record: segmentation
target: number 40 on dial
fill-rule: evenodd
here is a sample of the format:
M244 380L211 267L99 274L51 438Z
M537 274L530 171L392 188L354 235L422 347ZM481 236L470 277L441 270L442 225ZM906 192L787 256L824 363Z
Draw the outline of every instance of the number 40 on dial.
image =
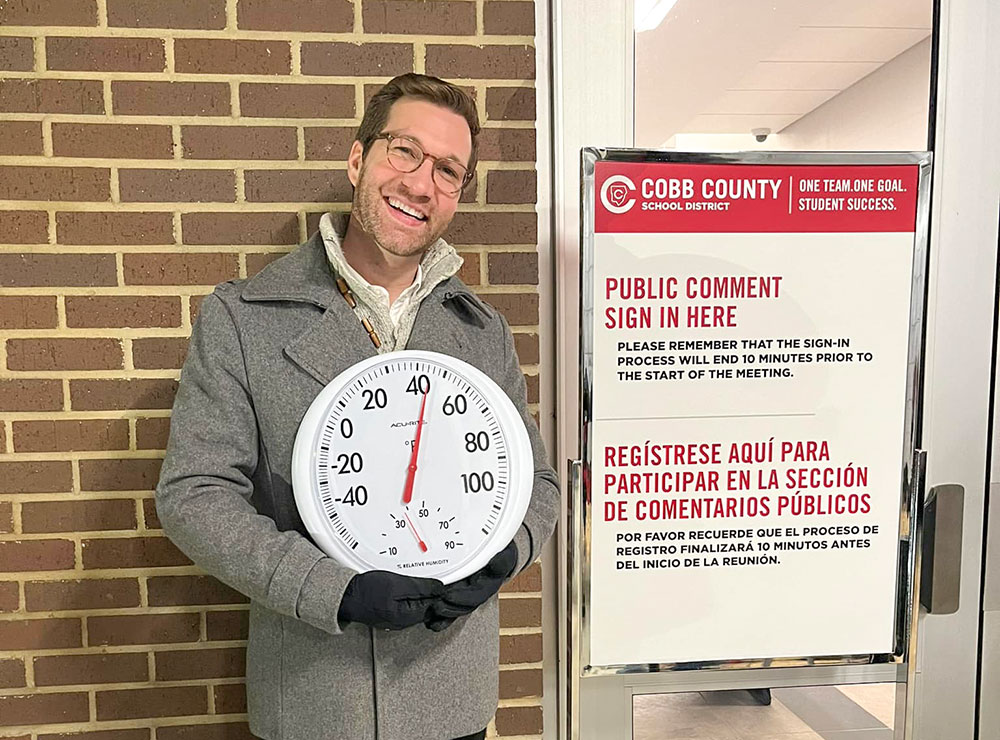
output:
M300 424L293 451L293 489L299 513L318 547L354 571L385 570L453 582L476 572L511 541L522 521L530 499L534 467L529 439L520 414L502 389L480 370L456 358L434 352L402 351L371 357L340 374L319 393Z

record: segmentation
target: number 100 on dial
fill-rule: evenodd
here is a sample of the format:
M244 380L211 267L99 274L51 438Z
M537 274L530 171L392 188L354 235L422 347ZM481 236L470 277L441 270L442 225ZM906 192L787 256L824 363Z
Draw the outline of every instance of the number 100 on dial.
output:
M403 351L376 356L347 369L320 392L300 424L293 451L293 488L298 510L316 544L329 555L356 571L385 570L454 582L478 570L510 542L519 527L530 500L533 477L532 451L522 418L503 390L481 371L458 359L433 352Z

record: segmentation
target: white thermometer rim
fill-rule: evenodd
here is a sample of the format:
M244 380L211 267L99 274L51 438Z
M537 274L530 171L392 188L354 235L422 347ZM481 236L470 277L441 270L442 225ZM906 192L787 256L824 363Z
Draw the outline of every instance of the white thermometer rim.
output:
M521 416L514 404L499 385L476 367L450 355L425 350L403 350L373 356L346 369L329 382L312 402L301 422L294 442L292 460L292 484L295 501L302 520L315 543L330 557L358 572L370 571L371 565L356 554L334 531L332 523L323 510L318 493L317 469L318 441L332 406L340 392L374 367L396 361L424 361L443 366L468 382L483 396L508 437L508 457L510 468L510 483L506 503L496 525L489 535L489 544L461 566L438 577L447 584L458 581L478 571L513 539L519 528L529 505L533 487L534 465L530 441Z

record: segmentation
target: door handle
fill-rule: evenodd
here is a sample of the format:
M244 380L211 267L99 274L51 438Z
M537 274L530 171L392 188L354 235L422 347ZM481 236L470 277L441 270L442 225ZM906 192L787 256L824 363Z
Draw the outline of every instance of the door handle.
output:
M930 614L953 614L959 609L962 548L964 498L964 487L957 484L944 484L931 488L924 505L920 594L920 602Z

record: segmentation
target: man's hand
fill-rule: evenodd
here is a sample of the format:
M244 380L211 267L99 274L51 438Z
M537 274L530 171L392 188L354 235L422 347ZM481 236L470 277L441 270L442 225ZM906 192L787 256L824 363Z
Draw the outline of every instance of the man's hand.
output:
M398 630L425 622L431 615L430 608L439 601L444 589L444 583L435 579L417 578L386 571L370 571L355 575L349 583L341 601L338 617L341 621L363 623L375 628Z
M464 579L445 586L440 601L431 605L428 618L425 623L428 629L435 631L442 631L452 623L457 617L469 614L497 593L506 580L514 573L518 559L518 552L515 544L512 540L502 551L497 554L479 571Z

